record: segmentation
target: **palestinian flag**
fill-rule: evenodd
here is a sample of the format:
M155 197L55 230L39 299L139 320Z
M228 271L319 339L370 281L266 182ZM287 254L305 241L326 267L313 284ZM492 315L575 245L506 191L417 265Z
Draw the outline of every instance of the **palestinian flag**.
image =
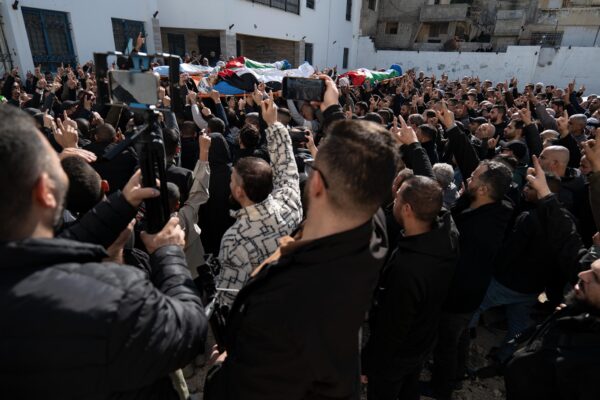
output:
M228 62L225 67L227 69L243 68L262 69L273 69L284 70L292 68L287 60L278 61L274 63L261 63L242 56L241 56Z
M246 92L250 92L254 91L255 85L259 84L257 77L253 72L245 68L238 68L237 70L229 69L222 70L218 74L220 79L225 82L234 87L242 90Z
M347 72L347 73L340 75L340 77L345 77L349 78L353 86L360 86L364 84L368 80L372 85L376 82L380 82L384 80L394 78L402 75L402 70L400 66L394 64L391 68L385 71L381 71L369 70L365 68L361 68Z
M218 74L220 79L232 86L248 92L254 91L254 86L262 82L268 87L274 90L279 90L281 87L281 82L285 76L300 77L309 77L314 74L315 70L310 64L305 63L296 69L281 70L273 68L264 69L243 67L222 70Z

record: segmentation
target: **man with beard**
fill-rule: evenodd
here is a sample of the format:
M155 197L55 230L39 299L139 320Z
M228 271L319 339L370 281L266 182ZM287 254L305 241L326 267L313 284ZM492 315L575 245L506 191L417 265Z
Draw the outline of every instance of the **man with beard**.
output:
M257 267L279 247L279 239L283 236L289 235L296 229L302 218L302 209L298 170L293 152L292 142L288 131L277 119L277 107L272 103L272 93L269 101L276 113L269 113L268 117L274 117L267 120L267 103L261 103L263 118L267 124L266 134L271 165L262 159L255 157L245 157L237 161L232 171L230 187L232 197L242 208L231 214L237 220L225 233L222 239L219 257L221 271L217 280L217 288L230 289L223 292L221 304L226 306L232 304L238 290L245 284L253 270Z
M507 227L512 215L512 206L503 200L512 182L512 173L507 166L497 161L484 160L480 162L475 151L468 138L455 122L453 113L443 103L439 113L439 118L447 130L449 146L463 176L471 176L467 181L465 194L459 198L451 211L460 235L459 243L460 255L453 281L441 316L438 342L434 351L434 365L432 376L432 388L437 397L441 399L450 398L457 379L464 376L468 342L468 324L473 314L483 299L491 279L493 262L499 249Z
M282 245L262 264L253 271L249 280L239 293L229 315L223 365L205 387L204 398L208 400L356 399L360 398L358 332L370 305L373 292L388 249L382 213L377 211L386 199L395 175L398 150L390 133L377 124L361 121L345 120L334 123L319 148L307 180L305 192L308 199L307 218L301 229L292 237L282 238ZM327 87L320 108L327 122L344 118L337 89L332 79L325 75L320 75ZM262 106L262 114L269 126L269 136L277 138L279 129L271 97Z
M26 114L9 106L0 106L0 185L11 190L0 198L0 256L3 261L0 270L0 313L3 319L0 333L0 385L6 398L103 399L178 399L177 395L168 377L169 373L186 365L202 350L206 328L206 320L199 295L187 269L182 248L184 234L173 217L158 234L141 234L150 255L149 273L136 268L106 261L109 254L102 245L63 238L70 237L110 240L105 246L113 242L132 219L143 200L158 195L156 188L141 188L140 173L136 173L121 193L116 193L98 205L59 238L54 238L54 226L60 217L69 182L54 151Z
M441 309L452 281L458 255L458 233L449 211L442 209L443 198L442 189L438 183L429 177L403 174L406 178L401 182L394 201L393 212L396 222L403 227L393 253L382 272L373 307L369 315L370 337L363 354L362 374L368 377L368 399L373 400L418 399L420 394L418 381L423 363L431 351L435 342ZM411 137L403 148L403 153L424 152L417 140L415 132L402 121L401 136ZM415 170L431 171L431 166L415 166ZM409 154L410 158L428 161L426 156L414 157Z
M519 399L600 399L600 387L596 383L600 368L600 260L597 259L600 253L600 238L598 234L594 239L595 244L589 253L584 251L575 242L573 247L573 235L569 235L569 223L557 213L552 219L548 218L550 233L558 231L564 232L564 249L571 249L564 258L569 259L574 277L580 267L584 270L578 274L579 280L567 297L566 302L528 338L508 363L505 378L508 400ZM540 200L557 209L559 205L555 195L551 194L541 167L536 163L535 175L528 175L528 181L535 189ZM564 229L556 229L560 223Z

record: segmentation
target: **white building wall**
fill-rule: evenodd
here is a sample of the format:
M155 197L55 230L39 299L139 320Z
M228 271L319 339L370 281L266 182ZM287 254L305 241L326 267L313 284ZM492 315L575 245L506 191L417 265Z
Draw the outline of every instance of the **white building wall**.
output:
M161 27L196 29L227 30L230 25L234 24L230 33L286 40L299 41L305 36L304 42L313 43L313 64L320 68L337 65L341 70L344 48L349 48L349 65L352 66L357 54L355 45L358 35L361 1L353 0L352 21L345 21L346 0L315 0L315 10L306 8L306 0L300 0L300 15L287 12L245 0L158 0L160 12L159 19ZM262 61L276 61L274 60L258 60Z
M71 31L74 49L79 61L84 63L92 59L94 52L103 51L114 51L115 49L111 18L120 18L140 21L144 21L147 35L147 48L149 52L154 52L154 39L152 31L152 15L157 9L157 0L105 0L101 1L87 0L20 0L18 10L12 9L13 0L1 0L0 9L5 25L5 30L11 51L14 49L13 60L23 71L29 70L33 71L34 67L21 7L27 7L66 12L72 27Z
M563 36L561 44L563 46L574 46L589 47L597 45L599 33L600 33L600 27L596 26L568 26L563 28Z
M313 64L321 68L336 65L342 70L343 48L349 48L349 66L353 66L357 56L356 46L359 27L361 0L353 0L352 21L345 20L346 2L341 0L315 0L315 10L306 8L306 0L300 0L301 11L299 15L243 0L105 0L100 2L93 0L20 0L18 10L11 9L12 0L0 0L0 11L3 17L10 48L14 49L13 56L15 63L23 70L33 70L34 66L24 23L21 6L67 12L72 26L72 37L76 54L80 62L91 60L93 52L115 50L111 18L121 18L145 22L147 37L147 48L150 53L155 51L152 23L152 14L159 10L158 21L161 27L196 29L225 30L234 23L231 33L295 41L299 41L305 36L304 41L313 44Z
M440 76L445 71L451 79L467 76L479 76L482 80L489 79L495 82L507 80L514 76L519 80L520 84L542 82L565 87L575 77L578 85L585 84L588 93L600 93L600 82L597 78L597 66L600 61L600 47L562 47L557 50L553 48L541 48L537 46L509 46L505 53L445 52L387 51L376 51L370 38L361 36L358 45L358 56L355 67L376 68L388 68L393 64L400 64L404 71L413 68Z

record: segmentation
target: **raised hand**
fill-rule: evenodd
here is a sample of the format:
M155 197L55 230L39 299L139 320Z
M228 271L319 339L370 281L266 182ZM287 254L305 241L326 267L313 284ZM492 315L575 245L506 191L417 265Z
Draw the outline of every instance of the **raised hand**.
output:
M153 254L157 250L162 247L172 245L183 247L185 244L185 234L180 225L179 224L179 217L171 217L161 231L156 234L151 235L146 232L141 232L140 236L149 254Z
M260 104L261 105L262 117L268 126L274 125L277 121L277 107L274 102L272 91L268 98L262 101Z
M447 108L447 105L445 101L442 101L441 104L439 111L437 111L438 120L444 125L446 129L449 129L453 124L454 126L455 120L454 113Z
M545 174L536 156L532 156L533 162L534 167L528 169L527 181L529 182L529 186L536 191L538 199L541 199L547 196L551 193L546 180Z
M600 171L600 145L598 145L596 140L592 139L592 140L585 141L582 145L583 152L590 163L594 172Z

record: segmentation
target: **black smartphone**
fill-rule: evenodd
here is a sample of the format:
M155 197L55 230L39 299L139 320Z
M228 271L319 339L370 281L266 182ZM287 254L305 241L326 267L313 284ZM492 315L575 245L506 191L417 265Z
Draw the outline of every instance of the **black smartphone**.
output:
M282 84L283 97L289 100L315 101L322 102L325 90L325 82L320 79L285 77L284 76Z

